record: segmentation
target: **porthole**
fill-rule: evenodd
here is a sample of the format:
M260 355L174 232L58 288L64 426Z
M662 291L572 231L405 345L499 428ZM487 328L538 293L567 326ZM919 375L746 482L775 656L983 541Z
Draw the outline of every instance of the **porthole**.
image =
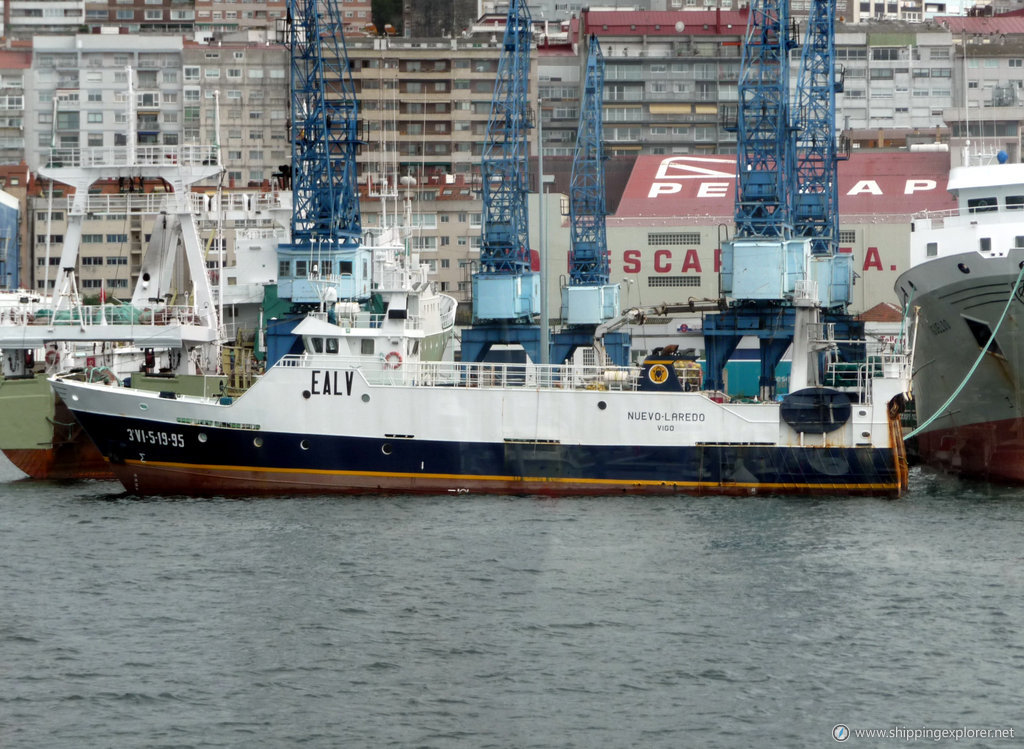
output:
M199 433L197 438L200 443L206 443L207 441L207 435L204 433Z
M368 393L364 393L361 397L361 400L365 403L369 402L370 401L370 397Z
M971 272L969 267L963 263L958 263L957 267L961 272L965 274L969 274Z
M381 448L383 455L390 455L392 452L392 445L389 443L384 443Z
M602 400L598 402L598 407L600 410L604 410L608 407L607 406L606 402Z
M258 437L254 438L253 443L255 447L259 448L263 446L263 441L261 437Z
M142 411L148 410L148 404L142 403L139 404L139 409Z
M310 444L308 440L304 439L300 442L300 448L303 450L309 450L310 446Z
M304 390L302 393L302 397L305 399L309 399L311 396L311 392L308 390Z

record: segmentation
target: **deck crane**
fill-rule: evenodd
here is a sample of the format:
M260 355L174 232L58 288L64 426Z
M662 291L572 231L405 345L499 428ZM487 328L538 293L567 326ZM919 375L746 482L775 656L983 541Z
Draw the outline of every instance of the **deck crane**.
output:
M291 86L290 136L292 153L291 174L293 205L290 243L278 246L279 274L276 303L266 304L268 317L278 317L275 325L267 327L271 345L275 339L290 347L300 345L289 333L308 310L316 308L327 298L362 301L371 297L371 250L363 246L356 168L356 150L359 144L356 96L343 34L343 23L338 4L330 0L288 0L282 39L290 50ZM268 352L269 364L289 351L275 350L272 344Z
M540 328L533 320L540 312L540 275L533 267L530 245L527 200L529 185L529 132L533 125L528 104L530 57L533 41L532 20L525 0L510 0L481 163L483 210L483 223L479 270L473 274L473 325L462 332L462 358L466 361L482 361L493 344L520 344L535 362L540 362Z
M578 133L574 151L569 192L570 243L568 283L561 287L561 316L565 327L552 337L552 360L557 362L567 361L577 347L593 345L595 330L600 323L618 318L620 312L619 285L609 283L610 273L606 234L606 217L605 180L602 121L605 62L597 37L590 34L582 92ZM615 364L623 366L629 363L630 338L626 333L616 332L604 335L603 346Z
M739 87L739 107L735 238L722 246L722 292L735 300L731 309L704 321L708 367L704 386L724 390L723 367L744 335L758 335L761 351L760 396L775 398L775 369L796 335L806 336L805 327L824 319L843 332L838 337L852 339L858 328L844 311L849 302L852 273L849 257L835 252L838 235L835 131L834 0L814 0L801 58L795 112L789 112L788 52L796 44L789 24L787 0L756 0L751 5ZM793 360L790 390L817 384L817 350L812 350L806 360Z

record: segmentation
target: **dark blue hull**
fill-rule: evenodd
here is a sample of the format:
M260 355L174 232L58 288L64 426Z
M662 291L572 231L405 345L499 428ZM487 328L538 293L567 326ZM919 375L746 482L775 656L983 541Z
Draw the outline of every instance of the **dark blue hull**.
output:
M905 458L900 450L870 447L781 447L765 444L707 444L692 446L618 446L572 445L549 442L442 442L395 435L380 439L337 435L291 434L187 425L133 419L127 427L125 419L78 411L76 415L128 490L139 495L169 494L250 496L313 493L415 492L427 493L470 492L525 494L729 494L782 493L898 495L906 482Z

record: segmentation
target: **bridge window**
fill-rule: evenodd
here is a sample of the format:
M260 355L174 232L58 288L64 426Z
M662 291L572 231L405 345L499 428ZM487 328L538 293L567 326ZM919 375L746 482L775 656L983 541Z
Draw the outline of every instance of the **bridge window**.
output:
M996 198L992 197L985 197L983 198L976 198L968 199L967 204L970 213L975 213L996 211L998 208L998 202Z
M1018 196L1006 196L1006 208L1009 210L1020 210L1024 209L1024 196Z
M938 252L938 246L937 242L929 242L926 246L927 257L933 257L937 256Z
M326 346L326 353L331 354L338 354L339 350L339 342L337 338L325 338Z

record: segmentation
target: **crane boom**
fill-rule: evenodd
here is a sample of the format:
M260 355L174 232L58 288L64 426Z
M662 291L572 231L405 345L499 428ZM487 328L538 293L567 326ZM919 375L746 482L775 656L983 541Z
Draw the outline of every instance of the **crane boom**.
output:
M528 135L532 125L528 104L528 90L532 33L530 13L524 0L512 0L508 14L481 164L483 187L484 221L480 263L485 272L508 275L519 275L530 271L529 226L526 198L528 191L529 164L528 159Z
M786 237L790 231L789 189L792 154L789 117L789 69L788 52L795 44L790 27L787 0L753 0L750 5L747 30L742 50L741 74L738 86L737 155L737 180L735 206L736 237Z
M600 286L609 282L609 261L607 253L605 179L602 123L605 64L601 48L596 36L591 35L584 82L577 139L574 150L569 196L570 226L571 234L569 283L574 286Z
M358 143L357 101L345 45L342 21L337 3L326 0L289 0L288 11L291 70L292 176L294 208L292 223L292 241L298 245L329 243L335 246L357 244L363 239L356 176L356 150Z
M792 188L793 222L796 235L811 238L811 252L816 255L830 255L836 252L838 245L838 198L835 111L835 95L841 88L841 80L836 77L834 44L835 0L812 0L798 78L796 109L798 119L795 145L794 184Z

